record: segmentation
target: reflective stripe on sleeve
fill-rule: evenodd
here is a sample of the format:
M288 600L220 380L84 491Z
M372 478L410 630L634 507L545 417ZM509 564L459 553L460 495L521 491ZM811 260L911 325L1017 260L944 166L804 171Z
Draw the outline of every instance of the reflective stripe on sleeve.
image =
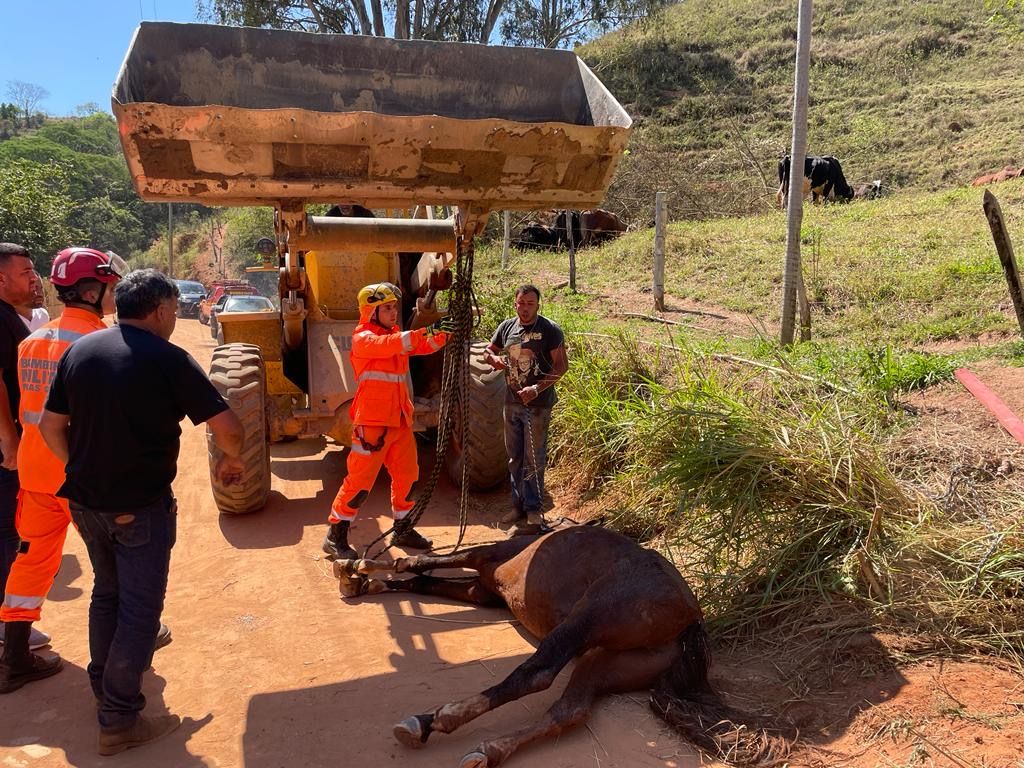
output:
M41 423L42 413L41 411L34 411L24 410L20 416L19 420L22 425L37 425Z
M412 331L403 331L401 333L402 347L404 352L410 352L413 348L413 342Z
M371 455L371 452L363 447L359 442L353 442L351 445L351 449L353 453L367 456Z

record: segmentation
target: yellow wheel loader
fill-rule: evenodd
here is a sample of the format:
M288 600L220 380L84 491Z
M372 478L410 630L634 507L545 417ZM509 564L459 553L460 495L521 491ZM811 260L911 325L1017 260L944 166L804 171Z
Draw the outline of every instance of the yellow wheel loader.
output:
M420 327L439 317L435 297L450 288L492 209L587 208L602 201L630 133L631 119L589 69L572 52L192 24L152 22L138 27L116 82L112 103L129 169L140 196L147 201L202 203L211 206L273 206L276 212L270 268L279 273L280 312L224 315L222 344L215 352L209 375L246 425L245 476L239 486L223 487L212 479L217 504L222 513L247 513L263 506L270 486L270 442L326 435L345 445L350 439L349 403L356 389L349 357L351 334L358 318L356 293L365 284L389 280L403 289L402 327ZM462 379L463 408L454 418L467 422L448 446L448 470L457 481L465 473L470 487L489 488L507 476L500 418L505 382L480 359L481 344L471 344L467 330L446 353L466 356ZM417 429L436 426L442 413L442 367L429 359L410 374ZM307 205L330 203L329 216L309 215Z

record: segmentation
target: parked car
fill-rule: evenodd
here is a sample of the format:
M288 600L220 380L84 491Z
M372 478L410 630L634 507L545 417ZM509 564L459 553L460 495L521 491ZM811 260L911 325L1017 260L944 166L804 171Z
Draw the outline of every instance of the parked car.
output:
M223 314L236 313L267 312L277 312L272 301L268 298L257 295L238 295L224 294L212 310L210 316L210 327L211 335L219 343L223 343L223 339L218 318Z
M205 297L207 293L206 289L200 282L189 280L183 280L179 279L175 281L179 290L178 309L177 316L180 318L198 317L199 311L199 304Z
M254 286L243 280L221 280L213 283L207 296L199 305L198 320L203 324L209 324L211 310L224 295L258 295L258 291Z

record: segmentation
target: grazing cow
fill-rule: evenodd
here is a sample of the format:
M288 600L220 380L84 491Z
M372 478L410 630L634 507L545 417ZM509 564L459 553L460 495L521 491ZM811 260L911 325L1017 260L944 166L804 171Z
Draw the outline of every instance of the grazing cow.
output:
M971 184L972 187L986 186L992 183L997 183L1020 177L1024 174L1024 168L1019 168L1015 166L1007 165L1002 170L981 176L975 179Z
M521 747L584 722L598 696L653 688L652 705L657 713L700 748L735 765L766 766L782 763L786 744L769 736L750 719L720 700L709 683L710 650L700 606L680 572L663 556L618 533L595 526L575 525L552 532L521 536L444 555L421 555L388 561L336 560L332 567L342 595L349 598L389 591L412 592L488 606L505 606L539 642L536 652L502 681L479 693L403 719L392 730L399 743L414 748L425 747L432 734L449 734L486 713L525 696L549 688L561 670L575 658L577 663L561 696L538 721L502 737L485 736L483 742L463 757L459 768L497 768ZM464 568L476 571L476 576L448 578L424 575L433 569ZM411 578L381 580L381 574L411 574Z
M869 183L861 184L856 186L854 192L854 199L872 200L881 197L881 180L875 180Z
M810 192L813 202L829 199L833 194L837 200L851 200L855 195L854 189L847 183L839 161L833 156L809 156L805 157L804 170L804 195ZM776 197L780 207L786 208L790 174L790 158L787 154L778 163L778 176L780 184Z
M587 247L600 244L616 238L627 230L626 224L614 213L601 209L588 209L581 213L582 247Z
M615 213L602 209L588 209L580 212L572 211L573 229L573 243L579 249L601 244L617 237L627 230L627 226ZM566 225L566 211L561 211L556 218L555 229L559 239L559 246L568 248L569 243Z
M567 212L563 210L558 213L554 227L558 240L557 244L561 248L568 249L569 245L567 226ZM581 247L584 238L581 222L581 216L579 211L572 211L572 231L573 243L577 249Z
M517 248L521 250L532 249L555 250L559 245L559 237L555 227L531 219L522 227L518 236L512 243Z
M519 235L513 243L519 249L534 248L554 249L559 248L568 248L569 242L567 224L567 211L545 211L537 215L537 219L528 221L521 229ZM581 211L572 211L572 226L573 242L577 249L600 244L616 237L628 228L615 213L601 209L590 209Z

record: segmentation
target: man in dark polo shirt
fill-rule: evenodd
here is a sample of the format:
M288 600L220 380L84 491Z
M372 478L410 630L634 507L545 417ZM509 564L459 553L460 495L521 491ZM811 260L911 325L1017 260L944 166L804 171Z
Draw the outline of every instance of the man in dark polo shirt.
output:
M11 243L0 243L0 589L6 590L7 578L17 554L20 542L15 523L19 485L17 471L17 453L21 429L17 422L20 400L17 359L18 344L28 335L28 330L14 307L32 303L34 266L28 251L22 246Z
M187 416L193 424L206 422L223 456L214 470L225 484L237 482L244 467L239 457L244 437L243 426L190 355L168 341L175 327L178 291L176 284L163 274L151 269L132 272L116 284L115 297L119 326L93 333L76 342L59 360L39 429L52 451L66 462L66 481L57 494L69 499L72 516L86 544L95 575L89 614L90 663L87 671L99 706L99 754L110 755L152 741L172 731L181 723L177 715L151 716L140 714L146 703L141 691L141 675L150 665L166 591L170 554L176 536L176 503L170 487L177 470L181 420Z
M493 368L506 370L507 389L504 410L504 438L508 456L514 510L503 518L502 522L517 525L525 522L530 514L541 514L544 497L544 478L546 466L548 429L553 407L557 400L554 384L568 371L568 358L564 344L564 334L558 325L540 314L540 290L532 284L523 284L515 291L515 307L516 315L503 321L496 330L484 358Z

